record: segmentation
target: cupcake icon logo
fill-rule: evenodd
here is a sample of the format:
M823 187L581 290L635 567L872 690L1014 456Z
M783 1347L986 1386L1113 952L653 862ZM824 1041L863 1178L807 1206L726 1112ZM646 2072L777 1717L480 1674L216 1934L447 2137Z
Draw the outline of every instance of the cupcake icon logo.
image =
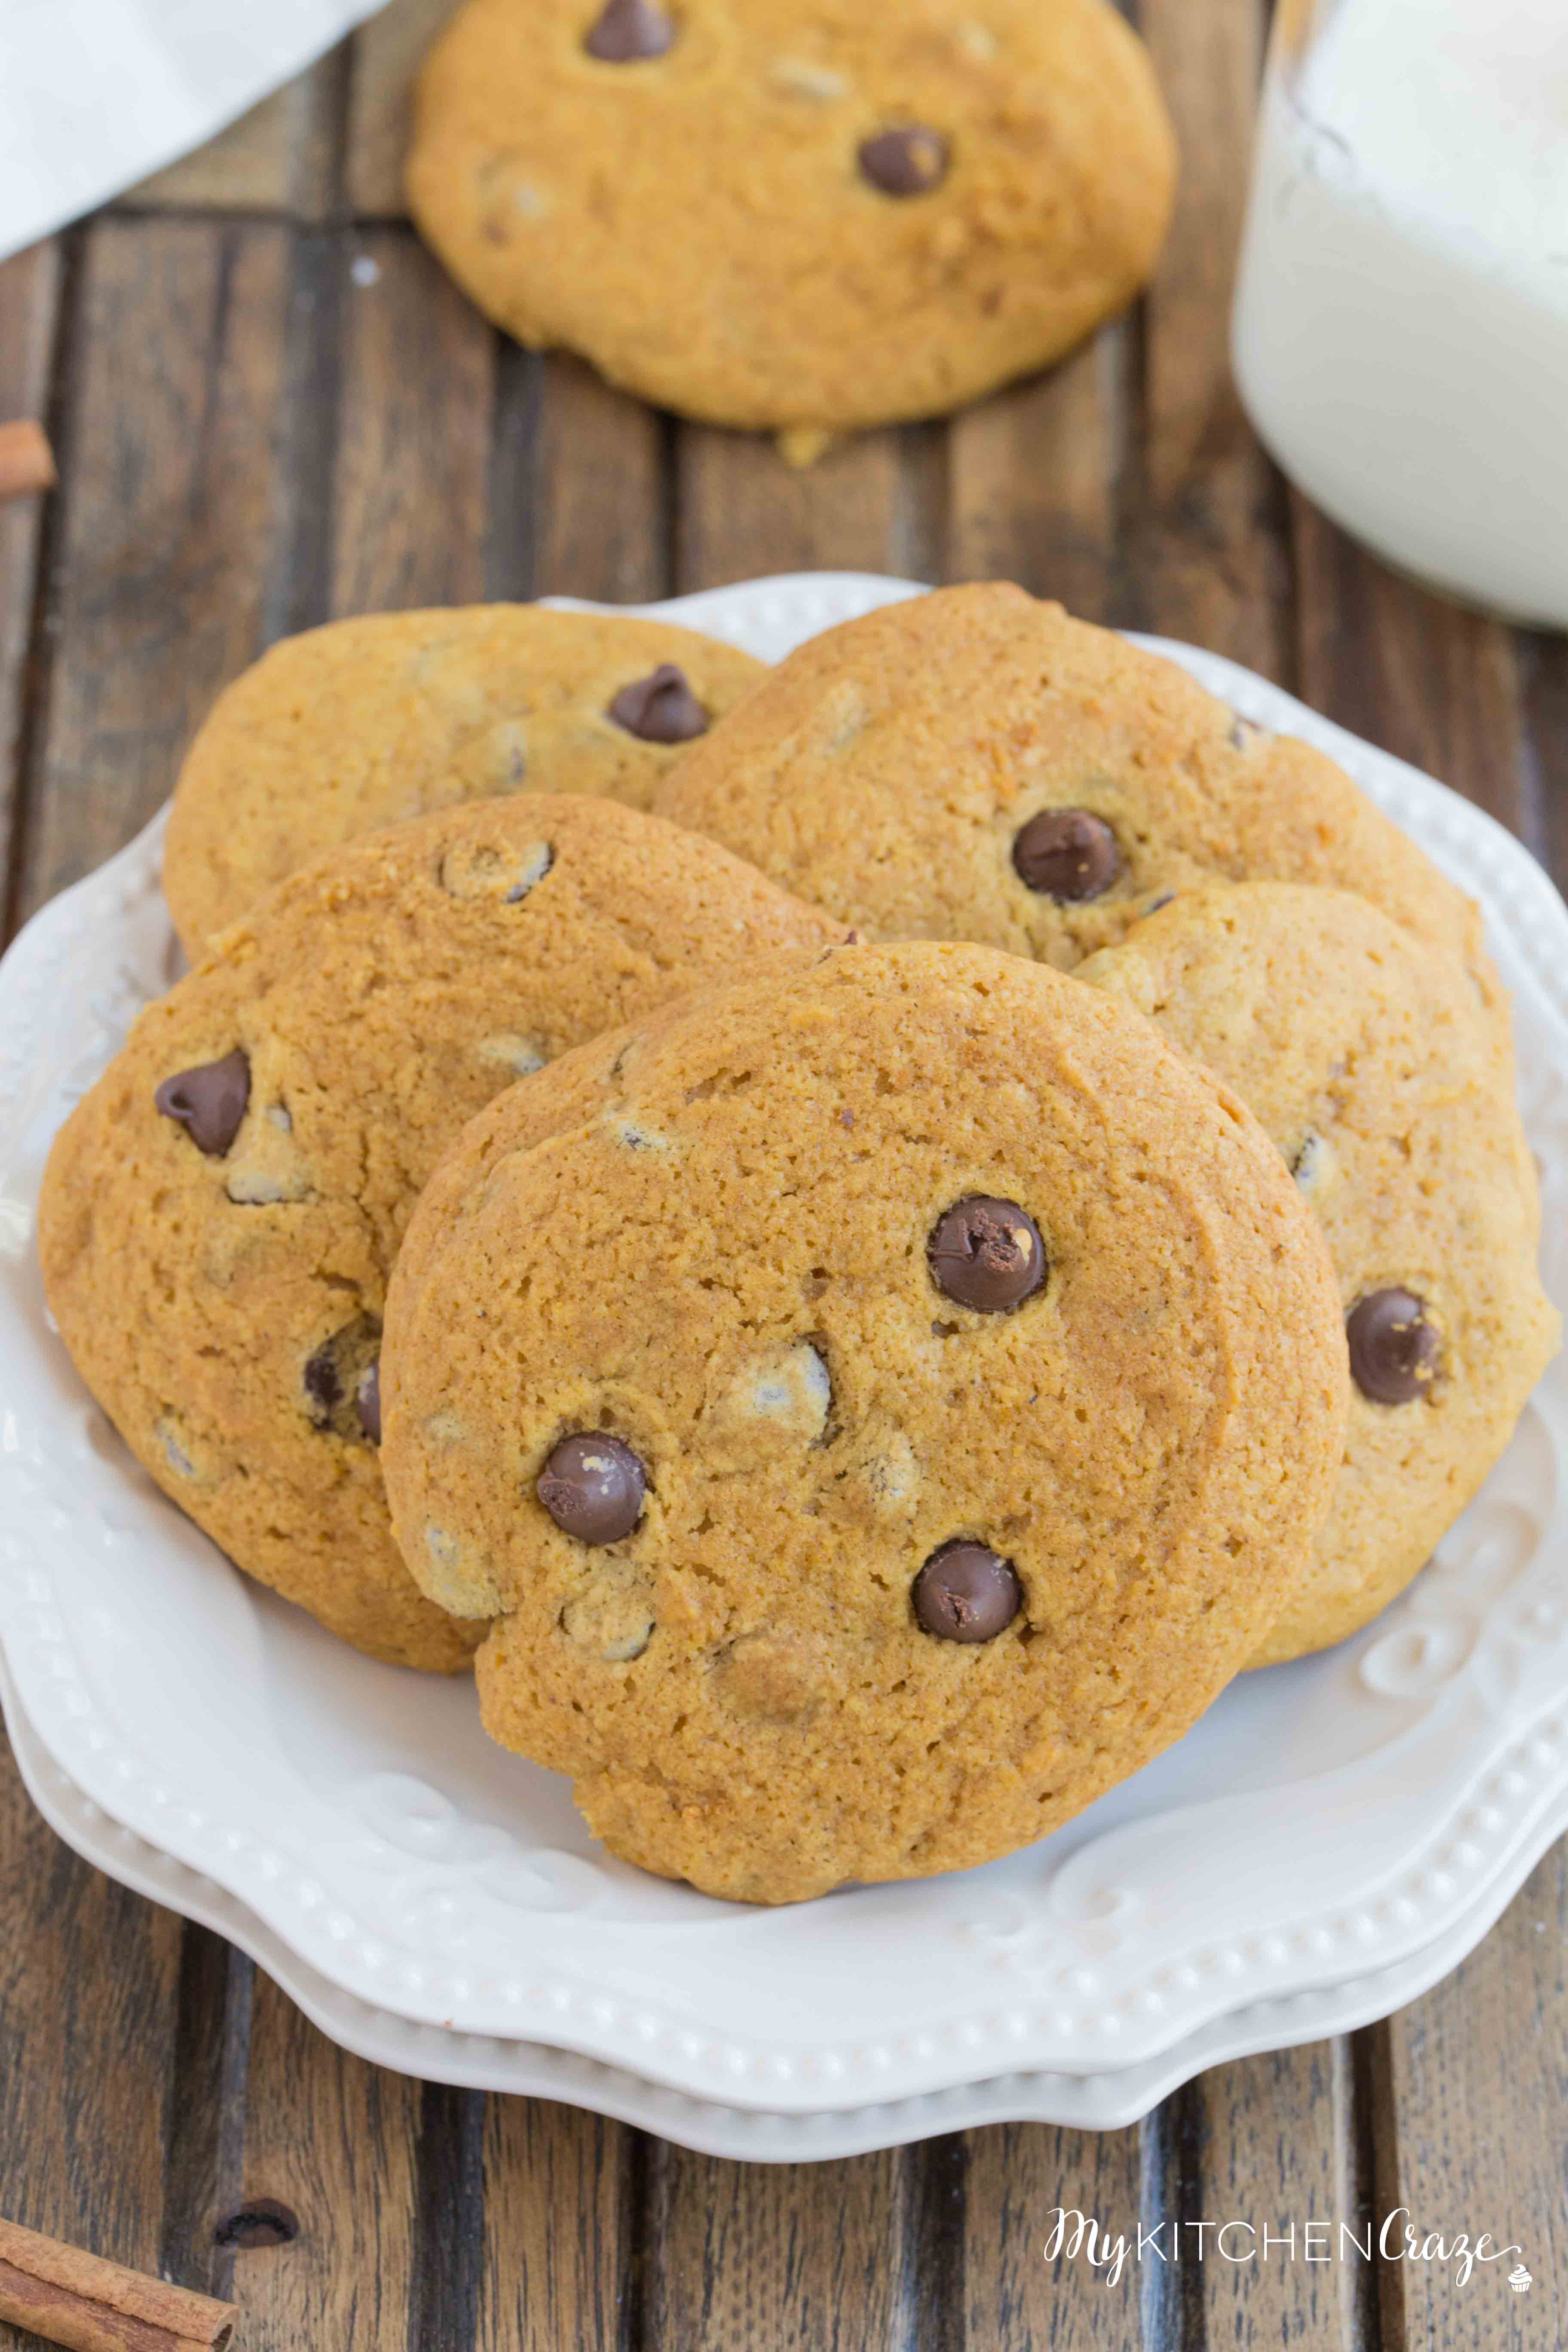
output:
M1532 2282L1531 2275L1521 2261L1509 2274L1509 2284L1514 2294L1522 2294L1529 2291Z

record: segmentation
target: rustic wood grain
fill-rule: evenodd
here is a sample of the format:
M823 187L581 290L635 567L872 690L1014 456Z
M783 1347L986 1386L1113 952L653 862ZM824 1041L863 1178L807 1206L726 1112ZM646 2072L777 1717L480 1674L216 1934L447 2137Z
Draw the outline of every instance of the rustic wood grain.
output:
M670 517L667 482L668 429L659 414L605 383L582 360L557 353L537 360L513 352L512 365L526 368L537 384L537 439L532 474L533 593L630 603L652 601L670 593Z
M1039 2125L1012 2124L967 2134L964 2186L965 2229L960 2294L963 2352L1121 2352L1147 2339L1152 2352L1163 2352L1175 2339L1159 2321L1144 2331L1140 2314L1146 2273L1135 2266L1131 2249L1145 2203L1144 2156L1139 2129L1091 2135ZM1112 2282L1110 2264L1090 2263L1087 2242L1076 2258L1046 2259L1057 2209L1081 2215L1096 2226L1095 2252L1101 2252L1104 2231L1131 2242L1120 2275Z
M32 1808L4 1738L0 1735L0 2210L10 2219L142 2270L158 2271L161 2251L163 2162L170 2069L176 2029L181 1923L77 1860ZM31 2342L0 2322L0 2347Z
M1113 325L1046 376L1006 389L953 419L950 427L944 576L953 579L1011 578L1038 595L1055 597L1079 617L1100 621L1110 616L1117 525L1117 493L1124 430L1125 327Z
M643 2345L647 2352L878 2352L910 2342L917 2326L916 2160L908 2150L797 2168L731 2163L692 2155L667 2143L652 2144L644 2240Z
M496 352L492 331L405 228L372 226L354 237L342 260L343 353L332 520L331 608L335 614L478 601L485 596L486 482Z
M331 2347L334 2352L405 2352L414 2342L410 2323L416 2303L417 2159L423 2094L420 2084L352 2058L321 2035L263 1974L257 1977L244 2131L244 2202L272 2199L290 2210L300 2226L292 2242L237 2252L232 2294L244 2312L238 2344L286 2352ZM431 2352L441 2339L426 2336L415 2352ZM450 2352L468 2352L468 2338L453 2336Z
M1291 499L1298 583L1300 692L1314 708L1449 784L1529 840L1538 821L1522 752L1521 688L1513 637L1506 626L1426 592L1388 570L1294 491Z
M908 436L893 429L856 436L829 449L810 467L788 466L770 437L685 424L677 429L676 588L681 593L771 572L813 569L898 572L920 560L914 550L929 542L930 531L916 504L926 477Z
M1127 617L1162 633L1181 635L1278 677L1288 657L1288 633L1283 626L1287 578L1276 478L1248 428L1231 379L1228 357L1229 299L1246 199L1262 35L1258 0L1142 0L1138 16L1177 129L1182 170L1171 235L1142 310L1142 505Z
M47 731L35 768L36 803L24 811L17 911L25 913L117 848L168 794L183 750L217 688L257 650L271 506L277 487L273 448L287 277L286 233L276 227L106 217L89 231L82 273L79 362L72 377L63 434L72 457L59 538L62 568L47 707L35 716Z
M22 719L25 671L36 620L37 570L43 541L46 499L37 495L0 502L0 827L8 833ZM57 331L62 273L61 247L55 241L37 246L0 265L0 419L30 418L43 423L47 415L50 357Z
M488 2103L484 2148L484 2262L478 2340L479 2352L555 2352L576 2344L608 2352L635 2342L636 2291L642 2217L638 2208L640 2137L586 2112L537 2100L493 2097Z
M284 212L300 219L321 220L331 204L336 184L335 152L342 73L340 58L329 58L262 100L198 149L143 180L119 201L127 209Z
M1451 2263L1405 2261L1399 2265L1398 2297L1405 2346L1438 2346L1445 2352L1556 2352L1568 2338L1568 2200L1564 2196L1563 2116L1568 2092L1568 1859L1562 1843L1542 1861L1497 1927L1457 1972L1389 2023L1389 2089L1397 2123L1396 2158L1388 2185L1387 2210L1405 2206L1416 2234L1489 2231L1495 2244L1518 2243L1533 2283L1525 2295L1511 2294L1504 2277L1517 2257L1485 2265L1461 2288Z
M1568 883L1568 635L1531 632L1516 635L1524 699L1526 799L1533 820L1528 837L1562 887Z
M345 182L349 205L358 216L401 216L405 211L401 173L408 140L410 91L419 60L461 0L394 0L356 32L353 40Z

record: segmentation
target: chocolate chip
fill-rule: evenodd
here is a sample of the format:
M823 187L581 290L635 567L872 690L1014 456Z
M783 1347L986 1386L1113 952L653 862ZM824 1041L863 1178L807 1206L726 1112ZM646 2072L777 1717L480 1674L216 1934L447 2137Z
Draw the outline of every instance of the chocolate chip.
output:
M620 1440L601 1433L575 1433L561 1440L552 1450L537 1482L537 1496L558 1527L584 1544L597 1546L615 1543L631 1533L641 1517L647 1487L646 1471L637 1454Z
M666 744L686 741L707 733L710 723L708 714L695 697L683 672L673 663L661 663L652 673L619 690L608 708L608 716L616 723L640 740Z
M154 1091L156 1110L184 1127L201 1151L206 1156L222 1157L226 1153L243 1120L250 1090L250 1065L243 1049L237 1048L219 1060L185 1070L163 1081Z
M1428 1391L1441 1350L1441 1338L1436 1327L1426 1318L1425 1304L1419 1297L1398 1286L1368 1293L1353 1306L1345 1322L1351 1368L1357 1387L1369 1400L1393 1405L1410 1402Z
M598 60L617 63L639 61L662 56L675 44L675 26L664 10L651 0L608 0L583 43L587 53Z
M361 1373L354 1393L355 1409L363 1433L372 1444L379 1446L382 1440L382 1416L379 1381L379 1358Z
M922 124L907 124L892 127L863 141L858 150L858 162L864 177L883 194L900 198L927 194L945 178L949 162L949 145L941 133Z
M341 1376L332 1352L333 1343L329 1341L308 1360L304 1368L303 1383L307 1395L315 1410L314 1416L323 1426L329 1422L333 1409L342 1400L342 1392Z
M911 1597L916 1616L923 1629L941 1639L969 1643L988 1642L1003 1632L1023 1607L1023 1589L1013 1564L976 1541L960 1538L946 1542L930 1556L914 1582Z
M1042 1286L1048 1265L1042 1239L1035 1221L1017 1204L990 1196L968 1196L948 1209L933 1226L928 1241L928 1261L936 1287L955 1302L985 1313L998 1313L1016 1307Z
M376 1382L381 1333L379 1321L372 1315L360 1315L320 1344L304 1364L301 1377L308 1414L318 1430L330 1430L347 1441L380 1443L379 1385L371 1390L372 1403L367 1407L366 1381ZM374 1430L366 1411L374 1411Z
M1114 831L1102 818L1081 807L1041 811L1024 824L1014 842L1013 860L1016 872L1028 887L1064 904L1087 901L1104 894L1122 871L1122 858Z

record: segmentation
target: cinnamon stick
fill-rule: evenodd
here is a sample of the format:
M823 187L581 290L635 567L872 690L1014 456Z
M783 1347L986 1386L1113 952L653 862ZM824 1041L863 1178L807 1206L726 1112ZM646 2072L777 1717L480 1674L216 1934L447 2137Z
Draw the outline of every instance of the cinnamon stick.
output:
M51 488L57 480L55 463L48 441L41 427L30 419L0 425L0 499Z
M238 2309L101 2259L0 2218L0 2318L76 2352L222 2352L230 2344Z

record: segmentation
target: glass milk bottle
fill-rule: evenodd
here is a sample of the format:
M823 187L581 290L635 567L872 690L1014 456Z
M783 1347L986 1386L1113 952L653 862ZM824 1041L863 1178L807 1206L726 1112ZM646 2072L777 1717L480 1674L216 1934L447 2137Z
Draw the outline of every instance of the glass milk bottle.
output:
M1322 509L1395 565L1456 594L1519 619L1568 628L1568 0L1279 0L1261 106L1258 146L1233 323L1233 359L1242 397L1258 432L1285 470Z

